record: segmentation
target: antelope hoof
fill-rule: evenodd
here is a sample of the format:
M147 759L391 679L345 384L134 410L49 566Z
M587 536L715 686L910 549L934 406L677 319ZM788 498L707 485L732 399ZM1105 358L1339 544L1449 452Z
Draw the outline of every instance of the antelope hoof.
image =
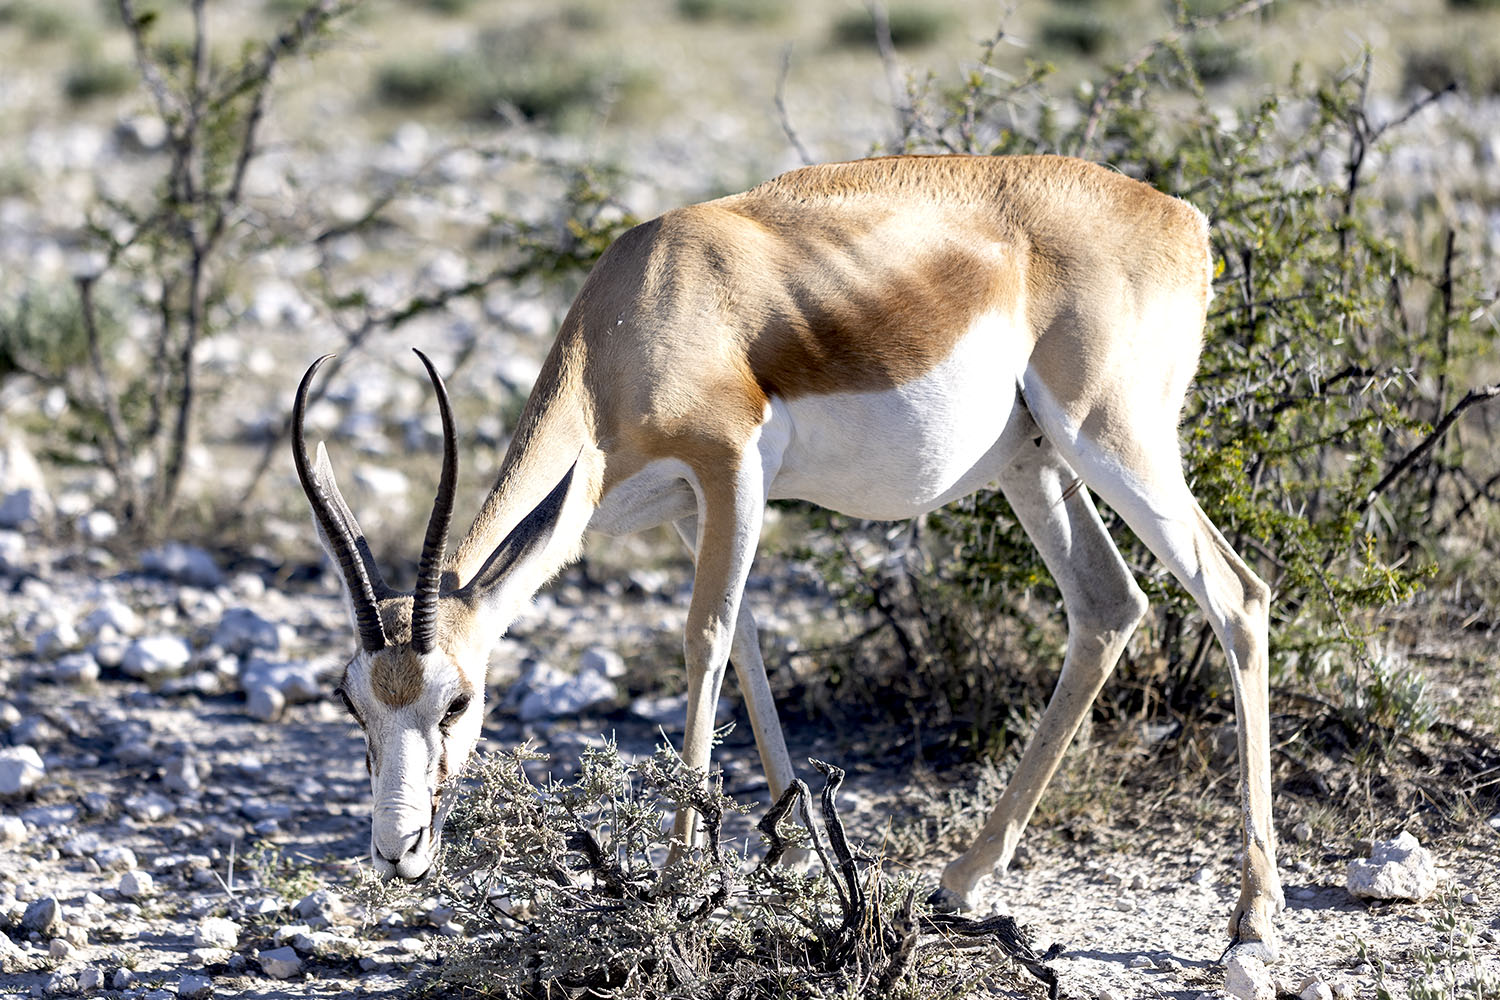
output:
M1222 957L1226 960L1232 955L1242 955L1256 958L1268 965L1278 961L1280 954L1278 937L1270 917L1270 908L1263 906L1237 910L1230 923L1231 944Z
M970 903L963 894L945 886L940 886L931 893L927 899L927 905L936 912L943 913L959 913L972 908Z

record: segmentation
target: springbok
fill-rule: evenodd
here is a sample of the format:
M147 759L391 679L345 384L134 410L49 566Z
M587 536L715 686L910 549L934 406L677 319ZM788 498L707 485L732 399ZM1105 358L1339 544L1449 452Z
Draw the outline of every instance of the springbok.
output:
M1009 785L976 841L943 871L936 904L971 907L980 877L1007 866L1042 792L1148 605L1079 480L1109 503L1197 600L1227 654L1237 711L1243 846L1240 894L1228 924L1231 940L1275 956L1274 914L1282 905L1272 827L1268 705L1268 590L1209 521L1184 482L1176 428L1199 355L1213 269L1205 217L1193 207L1115 172L1067 157L884 157L796 170L741 194L671 211L622 235L599 260L568 313L523 412L493 488L455 552L445 553L457 466L454 420L441 378L424 355L444 423L443 471L411 595L386 586L321 448L311 464L302 427L309 385L323 358L303 376L294 407L296 465L325 549L340 569L359 642L337 692L365 733L373 791L372 860L383 876L419 880L433 863L456 769L471 754L480 732L489 652L540 586L577 556L586 529L616 535L670 522L694 553L695 573L684 643L689 695L682 758L690 768L708 768L714 711L727 663L734 664L773 797L795 780L749 610L741 600L769 498L800 498L859 518L908 519L997 481L1063 594L1070 633L1058 683ZM674 832L691 844L696 816L680 809Z

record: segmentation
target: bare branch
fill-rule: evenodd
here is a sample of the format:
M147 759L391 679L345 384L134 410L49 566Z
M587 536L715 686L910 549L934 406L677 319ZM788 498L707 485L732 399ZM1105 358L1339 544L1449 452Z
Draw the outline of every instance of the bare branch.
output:
M790 69L792 46L789 42L782 50L781 67L775 90L774 101L780 123L784 133L795 148L804 165L811 165L814 161L792 125L784 100L785 88Z
M1359 506L1360 511L1366 510L1393 483L1406 473L1424 457L1452 426L1461 414L1470 407L1500 396L1500 384L1471 388L1434 426L1432 431L1416 446L1398 461L1371 490Z

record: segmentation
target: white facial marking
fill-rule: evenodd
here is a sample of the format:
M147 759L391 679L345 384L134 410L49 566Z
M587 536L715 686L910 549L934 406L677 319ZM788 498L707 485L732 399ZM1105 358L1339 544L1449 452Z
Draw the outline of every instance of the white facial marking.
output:
M372 865L382 878L420 879L431 868L441 841L441 821L447 810L434 810L447 785L455 779L478 742L483 718L482 694L473 690L447 655L439 651L424 657L422 694L410 704L395 709L375 698L369 684L369 659L363 654L351 663L341 687L365 732L370 760L372 796L371 851Z

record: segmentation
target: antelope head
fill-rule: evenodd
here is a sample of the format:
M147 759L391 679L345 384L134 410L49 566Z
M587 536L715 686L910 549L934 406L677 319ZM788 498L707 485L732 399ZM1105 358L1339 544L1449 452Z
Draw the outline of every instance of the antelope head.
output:
M309 461L303 426L308 394L315 372L333 355L326 355L310 365L298 388L293 411L293 453L299 479L310 504L321 544L339 570L358 643L335 692L364 733L373 798L371 858L381 878L423 879L436 859L443 822L454 801L456 779L480 739L487 663L491 649L529 593L507 596L507 582L517 567L532 561L555 527L572 475L572 469L546 498L517 525L464 587L444 565L446 541L455 499L457 446L453 415L445 385L429 359L417 350L436 392L443 425L443 467L421 551L415 588L410 594L394 591L382 578L365 537L338 488L325 449L320 442L315 463Z

